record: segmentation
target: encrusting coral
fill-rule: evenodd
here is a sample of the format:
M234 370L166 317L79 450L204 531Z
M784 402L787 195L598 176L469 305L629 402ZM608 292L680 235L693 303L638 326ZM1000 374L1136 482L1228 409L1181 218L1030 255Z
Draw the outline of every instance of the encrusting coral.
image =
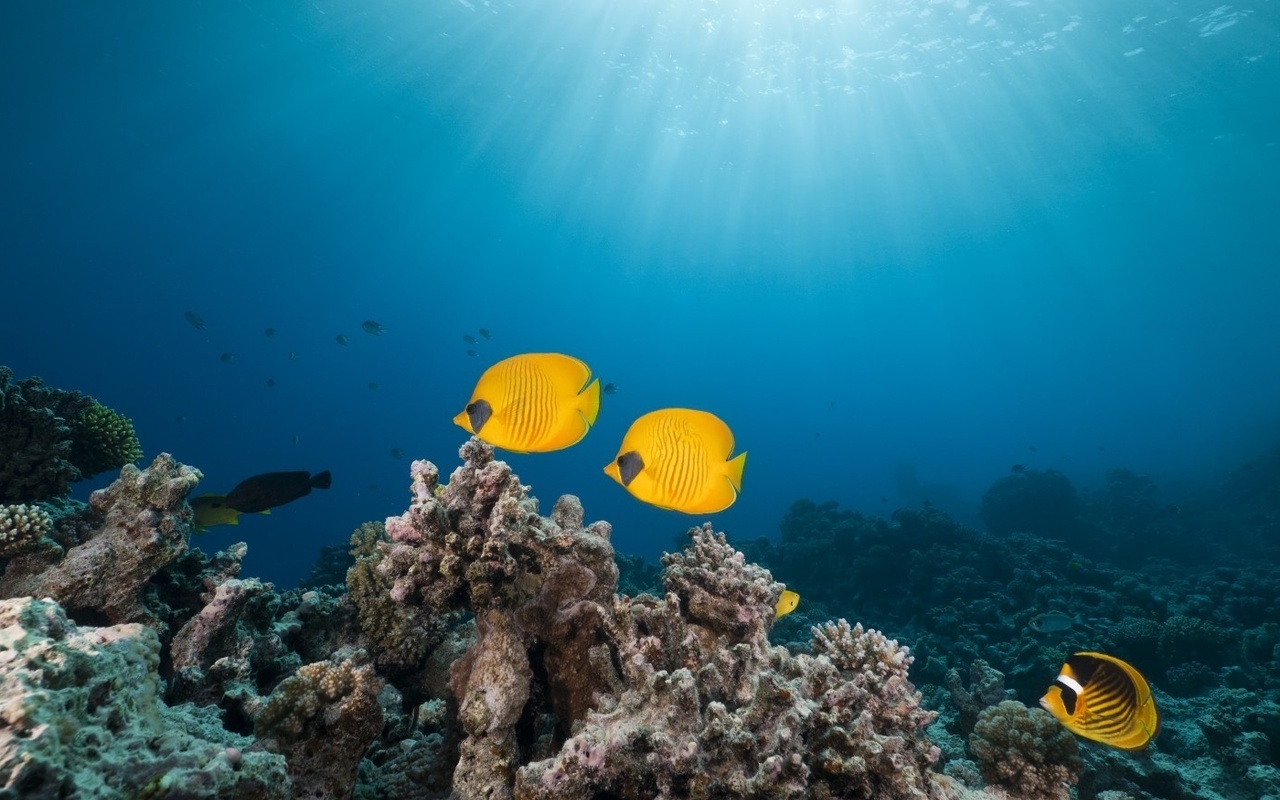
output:
M969 750L985 779L1017 800L1067 800L1070 796L1069 786L1075 785L1083 765L1074 736L1055 721L1051 715L1038 708L1030 709L1017 701L1007 700L985 709L980 713L968 742Z
M169 707L160 700L161 684L157 672L160 656L158 639L153 629L137 623L96 628L76 626L53 601L24 598L0 601L0 796L36 800L140 798L212 798L223 800L283 800L289 796L284 758L264 752L246 752L253 740L224 731L206 711L188 705Z

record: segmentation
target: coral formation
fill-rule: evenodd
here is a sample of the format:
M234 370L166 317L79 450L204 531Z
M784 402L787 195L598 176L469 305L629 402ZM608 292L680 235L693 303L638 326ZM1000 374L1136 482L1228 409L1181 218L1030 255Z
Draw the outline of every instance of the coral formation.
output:
M1017 701L1007 700L983 710L968 741L969 749L983 776L987 781L1009 792L1011 797L1021 800L1067 800L1070 796L1069 788L1077 782L1082 765L1074 737L1042 709L1029 709Z
M97 473L130 464L142 455L132 423L124 416L101 405L91 398L78 392L48 388L37 376L14 383L12 370L0 366L0 503L26 503L58 497L68 493L70 484Z
M30 548L34 548L42 537L53 530L53 521L49 514L40 507L23 504L15 505L0 505L0 558L10 557Z
M132 798L217 798L221 800L282 800L288 796L284 758L266 753L249 751L253 740L225 731L200 710L190 706L169 707L159 700L162 688L157 673L160 656L158 639L153 629L134 623L98 628L78 628L53 601L25 598L0 601L0 796L37 800Z
M142 451L131 421L122 414L106 407L95 401L70 420L72 443L69 459L79 470L85 479L105 471L120 468L141 458Z
M358 764L368 746L381 731L383 720L378 698L382 685L364 651L344 649L333 655L330 660L306 665L278 685L255 717L255 731L269 749L285 754L293 782L293 796L335 798L349 795L354 782Z
M9 562L0 581L0 597L34 596L55 598L73 618L80 614L91 620L103 619L113 623L141 621L157 623L154 612L146 607L145 588L156 573L184 552L191 513L184 499L202 477L199 471L177 463L170 455L161 453L145 471L127 464L118 479L107 488L92 493L89 506L99 526L90 538L64 551L59 547L20 554Z

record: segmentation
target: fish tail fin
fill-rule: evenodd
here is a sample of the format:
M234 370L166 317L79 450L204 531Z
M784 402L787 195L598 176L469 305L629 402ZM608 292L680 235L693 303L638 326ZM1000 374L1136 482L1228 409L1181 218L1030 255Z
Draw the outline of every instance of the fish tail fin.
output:
M312 476L310 480L310 485L312 488L329 489L331 484L331 474L329 470L325 470Z
M594 425L598 416L600 406L601 390L600 380L596 377L578 396L578 407L586 421L588 425Z
M728 477L736 492L741 492L742 477L746 461L747 453L745 451L727 463L727 471Z
M257 513L256 511L256 513L264 515L270 515L271 512L270 509L265 509Z

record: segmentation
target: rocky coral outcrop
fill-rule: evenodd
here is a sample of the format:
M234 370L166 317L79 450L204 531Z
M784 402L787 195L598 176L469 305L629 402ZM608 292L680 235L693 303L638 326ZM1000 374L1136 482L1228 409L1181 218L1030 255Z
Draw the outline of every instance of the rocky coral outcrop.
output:
M178 463L168 454L160 454L145 471L127 464L116 481L91 495L89 507L96 523L89 537L65 550L55 544L13 557L0 580L0 597L53 597L69 614L112 623L143 622L158 626L160 622L146 602L146 587L151 578L185 551L191 513L184 500L203 476L198 470Z
M248 752L253 740L226 732L208 710L185 705L170 708L160 700L162 688L158 673L160 645L154 630L136 623L97 628L76 626L54 601L23 598L0 601L0 797L30 800L157 798L216 798L220 800L284 800L290 793L283 757L262 752Z

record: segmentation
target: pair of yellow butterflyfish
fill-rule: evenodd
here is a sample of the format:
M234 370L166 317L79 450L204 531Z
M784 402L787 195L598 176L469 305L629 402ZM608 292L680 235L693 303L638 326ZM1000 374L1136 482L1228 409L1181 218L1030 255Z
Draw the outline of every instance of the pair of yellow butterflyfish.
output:
M454 418L455 423L493 446L520 453L546 452L567 448L582 440L596 420L600 406L601 383L582 360L558 352L516 355L494 364L482 374L465 409ZM731 506L740 491L746 452L730 459L735 443L731 430L721 419L706 411L668 407L644 414L632 423L616 456L603 470L638 499L652 505L689 514L717 513Z

